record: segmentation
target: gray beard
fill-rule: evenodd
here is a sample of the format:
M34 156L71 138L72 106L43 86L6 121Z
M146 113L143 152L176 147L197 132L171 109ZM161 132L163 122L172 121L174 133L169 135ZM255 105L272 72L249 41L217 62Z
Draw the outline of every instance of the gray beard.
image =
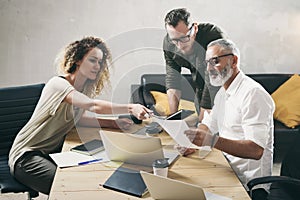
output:
M229 79L231 77L233 73L233 68L232 70L231 65L228 64L221 72L219 72L216 70L210 70L209 72L209 76L211 85L216 86L223 86ZM218 75L214 78L212 78L212 75Z

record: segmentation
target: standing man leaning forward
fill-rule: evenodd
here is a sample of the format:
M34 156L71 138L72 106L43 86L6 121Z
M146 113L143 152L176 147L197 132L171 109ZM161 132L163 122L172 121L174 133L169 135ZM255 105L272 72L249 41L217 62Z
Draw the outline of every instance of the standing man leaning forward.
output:
M206 48L209 42L224 37L222 30L213 24L203 23L198 24L189 22L190 14L185 8L180 8L169 11L165 18L165 26L167 33L164 39L163 44L164 56L166 64L166 83L170 112L173 113L178 110L179 102L181 95L181 90L180 81L182 77L181 74L182 68L184 67L190 70L194 84L196 88L195 95L195 106L199 114L199 121L202 121L204 109L211 109L213 100L217 91L218 91L219 87L214 87L209 84L209 80L207 75L205 75L206 68L203 63L205 56ZM204 88L200 87L204 84Z
M210 43L207 48L206 57L207 68L211 84L217 86L222 86L216 95L213 107L210 114L204 118L202 122L197 129L189 129L185 133L193 143L199 146L203 146L208 145L223 151L231 166L238 176L241 182L246 186L247 182L254 178L271 175L272 170L273 150L273 121L274 103L270 95L265 91L263 87L252 79L246 76L239 68L240 54L235 44L228 40L220 39ZM262 188L256 188L253 192L253 196L258 197L253 199L266 199L268 186L264 184ZM193 153L193 149L180 149L186 155Z

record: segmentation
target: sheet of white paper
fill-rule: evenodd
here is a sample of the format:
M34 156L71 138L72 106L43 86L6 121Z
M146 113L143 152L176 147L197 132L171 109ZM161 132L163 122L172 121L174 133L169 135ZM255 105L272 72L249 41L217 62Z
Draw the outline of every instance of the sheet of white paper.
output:
M205 158L211 151L211 147L209 146L202 146L200 147L196 145L194 145L184 133L184 131L190 129L184 120L166 120L162 119L154 118L154 122L155 121L160 124L160 125L179 145L183 147L199 149L199 158Z
M106 155L105 151L102 151L92 156L86 155L80 153L69 151L65 152L58 153L52 154L50 154L50 157L54 160L58 167L62 168L66 167L79 166L79 163L93 160L98 159L102 159L102 160L98 162L104 162L109 161L109 160Z
M155 121L160 124L160 125L180 146L190 148L194 148L199 149L199 147L193 144L184 133L184 131L190 129L184 120L166 120L154 118L154 122Z

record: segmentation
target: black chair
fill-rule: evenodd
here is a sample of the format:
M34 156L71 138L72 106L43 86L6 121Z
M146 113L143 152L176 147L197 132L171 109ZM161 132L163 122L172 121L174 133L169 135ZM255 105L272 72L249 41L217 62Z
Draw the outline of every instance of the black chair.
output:
M8 155L13 142L17 134L23 126L27 123L31 116L41 95L41 92L45 84L36 84L32 85L14 87L0 88L0 187L1 193L17 193L24 192L28 193L28 198L30 199L38 196L39 193L27 187L16 180L10 173L8 162Z
M296 200L300 199L300 150L299 146L300 136L298 136L284 158L282 162L280 176L271 176L256 178L250 181L249 181L247 185L250 191L250 196L253 197L251 193L253 187L257 185L267 183L271 183L270 192L267 199L270 200Z
M153 110L154 114L158 115L160 114L156 111L154 106L156 102L155 101L155 100L150 92L152 91L156 91L164 93L166 93L166 88L165 84L166 74L143 74L141 77L141 84L137 85L138 84L131 85L131 102L134 103L138 103L144 105L148 108ZM185 89L182 90L181 98L190 101L194 101L195 97L195 85L192 80L192 78L190 74L184 74L183 73L181 81L180 79L181 85L181 87ZM204 82L202 82L198 84L200 84L203 89Z

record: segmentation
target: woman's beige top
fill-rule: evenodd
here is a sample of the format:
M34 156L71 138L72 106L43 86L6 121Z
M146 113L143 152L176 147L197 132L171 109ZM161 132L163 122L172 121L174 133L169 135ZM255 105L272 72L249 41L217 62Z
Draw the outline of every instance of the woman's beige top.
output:
M14 165L18 158L28 151L39 151L44 154L48 154L56 151L60 147L64 140L64 136L73 128L80 118L84 110L73 107L71 104L63 102L64 99L68 93L75 89L66 79L57 76L50 79L43 89L40 99L31 118L25 126L21 130L16 137L9 154L9 165L12 174L14 171Z

